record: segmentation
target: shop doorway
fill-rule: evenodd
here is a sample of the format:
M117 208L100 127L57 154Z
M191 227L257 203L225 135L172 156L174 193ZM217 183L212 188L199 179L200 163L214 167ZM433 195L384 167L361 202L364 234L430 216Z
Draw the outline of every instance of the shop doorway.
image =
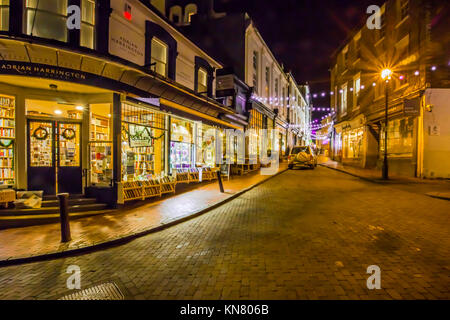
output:
M43 190L45 194L53 195L53 194L65 192L72 194L78 194L82 193L81 143L81 123L73 121L46 120L28 119L27 133L28 137L28 165L27 176L28 190Z

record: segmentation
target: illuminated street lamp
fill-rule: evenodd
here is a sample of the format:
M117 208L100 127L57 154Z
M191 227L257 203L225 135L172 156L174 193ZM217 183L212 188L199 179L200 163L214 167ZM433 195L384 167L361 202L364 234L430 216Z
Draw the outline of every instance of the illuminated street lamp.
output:
M389 80L390 80L393 73L392 70L386 68L381 71L381 78L386 82L385 89L385 127L384 154L384 158L382 172L382 178L385 180L389 179L388 174L388 159L387 154L388 132L388 90Z

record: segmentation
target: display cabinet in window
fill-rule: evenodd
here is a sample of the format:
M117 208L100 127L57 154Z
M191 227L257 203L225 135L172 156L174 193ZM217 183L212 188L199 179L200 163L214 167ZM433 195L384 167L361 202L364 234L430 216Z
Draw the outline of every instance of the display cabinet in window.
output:
M13 97L0 95L0 185L14 185L15 181L15 171L14 167L15 147L14 143L15 141L15 101Z
M162 114L147 108L124 103L122 107L122 181L139 181L148 180L155 176L163 175L164 171L164 149L165 125L165 116Z

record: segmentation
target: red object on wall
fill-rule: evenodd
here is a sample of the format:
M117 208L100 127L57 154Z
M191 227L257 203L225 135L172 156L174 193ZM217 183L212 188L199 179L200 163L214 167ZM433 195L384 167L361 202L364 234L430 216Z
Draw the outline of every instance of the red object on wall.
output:
M131 20L132 19L131 10L131 6L127 3L126 2L124 9L124 16L127 20Z

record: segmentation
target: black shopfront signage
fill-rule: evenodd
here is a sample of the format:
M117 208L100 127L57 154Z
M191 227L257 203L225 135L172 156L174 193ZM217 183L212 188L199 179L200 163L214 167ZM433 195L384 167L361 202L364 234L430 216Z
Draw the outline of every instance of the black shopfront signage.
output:
M72 69L48 65L14 61L0 61L0 74L35 77L46 78L83 84L113 90L117 90L130 92L142 97L150 97L149 93L136 88L124 83L99 75Z
M96 77L87 73L70 69L38 64L34 64L23 62L14 62L0 61L0 74L18 75L38 77L49 78L67 81L75 81L86 80L90 78L92 79Z

